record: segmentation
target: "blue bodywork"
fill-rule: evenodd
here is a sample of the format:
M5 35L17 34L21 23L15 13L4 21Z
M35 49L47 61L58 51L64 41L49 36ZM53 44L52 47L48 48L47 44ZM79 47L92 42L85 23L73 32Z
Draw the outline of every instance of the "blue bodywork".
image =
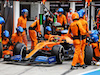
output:
M56 61L56 56L47 57L45 56L37 56L34 61L34 62L41 63L48 63L49 64L57 62ZM10 60L15 61L21 61L22 60L22 56L20 55L17 55L10 57Z
M56 56L47 57L45 56L37 56L35 60L35 62L42 62L50 64L56 62Z
M68 32L68 30L63 30L62 29L61 34L67 34Z
M21 61L22 57L21 55L14 55L16 56L12 56L11 59L11 60L20 61Z

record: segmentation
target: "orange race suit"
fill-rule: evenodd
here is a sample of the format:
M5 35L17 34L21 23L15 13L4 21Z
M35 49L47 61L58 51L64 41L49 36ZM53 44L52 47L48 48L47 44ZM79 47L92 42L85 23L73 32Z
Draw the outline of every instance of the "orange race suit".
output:
M99 61L100 57L100 41L98 41L94 43L91 43L93 50L93 58L95 61Z
M18 22L17 27L20 26L24 29L24 32L22 33L23 41L27 47L27 35L26 37L27 33L27 29L25 28L27 28L26 24L27 22L27 18L25 18L22 16L21 16L18 18Z
M11 50L13 50L16 43L22 43L23 41L22 36L18 36L17 32L16 34L15 32L13 35L12 33L11 42L13 42L9 44L9 39L7 38L8 39L4 39L2 40L3 48L4 52L3 50L3 58L4 56L5 55L9 55L9 53L12 57L13 55L13 51ZM8 49L7 47L8 45ZM6 47L5 48L5 46L6 46Z
M4 39L2 40L3 50L3 58L4 56L5 55L9 55L13 56L12 46L10 46L9 42L9 38Z
M48 40L51 34L46 33L44 36L46 40Z
M5 50L5 45L7 45L9 41L9 39L7 38L2 40L3 50Z
M21 35L20 37L17 33L13 33L15 34L12 34L11 40L14 46L16 43L23 43L23 39Z
M67 21L65 15L62 14L61 16L57 15L57 22L59 22L64 28L65 26L67 23Z
M31 26L30 24L29 30L29 34L31 41L31 49L35 49L34 48L38 42L37 37L37 33L38 31L40 35L41 34L40 23L39 25L39 20L36 20Z
M81 46L81 51L82 49L81 53L82 51L82 56L84 60L84 51L86 44L86 37L87 35L81 32L82 37ZM87 21L83 19L79 19L79 20L83 27L87 32L89 31L88 26L88 25Z
M83 28L81 23L79 22L81 21L75 20L74 19L73 24L72 22L68 29L68 34L67 32L68 37L72 32L73 38L73 42L75 49L74 58L73 56L72 67L73 65L74 67L80 58L80 64L83 65L84 65L84 63L81 53L81 45L80 36L80 32L84 33L85 34L86 34L86 30L83 29L85 28Z

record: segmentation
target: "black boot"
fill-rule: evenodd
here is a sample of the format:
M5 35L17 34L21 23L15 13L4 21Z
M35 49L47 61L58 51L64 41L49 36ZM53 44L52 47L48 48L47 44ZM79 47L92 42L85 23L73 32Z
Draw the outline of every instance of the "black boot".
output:
M77 68L79 67L72 66L71 65L71 70L79 69Z
M80 67L81 66L80 63L78 63L74 66L76 67Z
M84 64L82 65L83 69L84 69L88 66Z

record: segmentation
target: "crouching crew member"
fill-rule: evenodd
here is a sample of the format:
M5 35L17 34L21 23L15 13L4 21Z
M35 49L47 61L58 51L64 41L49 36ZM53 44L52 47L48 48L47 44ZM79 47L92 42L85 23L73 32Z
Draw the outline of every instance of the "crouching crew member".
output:
M4 32L3 30L3 37L2 41L3 49L3 56L1 57L4 57L4 55L9 55L9 53L12 57L13 56L13 52L10 45L9 40L9 33L6 29Z
M79 20L79 16L78 13L73 13L72 16L73 23L71 23L71 25L69 27L67 35L72 34L73 36L73 43L75 48L75 52L74 55L71 67L71 69L76 69L78 68L74 66L77 64L77 63L80 58L80 63L84 69L85 68L87 67L85 64L81 54L81 45L80 34L81 32L85 34L87 34L86 29L85 31L83 27L82 26L82 25Z
M95 65L100 65L100 62L98 62L100 59L100 41L98 35L94 35L90 38L92 38L93 43L91 43L93 50L93 60L97 62L94 62Z
M20 26L16 28L17 32L13 34L12 35L11 40L13 45L15 45L17 43L23 43L22 34L24 30L22 30L24 29Z
M47 26L46 29L46 34L44 36L46 40L48 40L51 34L51 30L52 31L50 26Z
M6 29L4 32L3 30L3 39L2 40L3 50L7 50L8 49L8 45L7 47L9 40L9 33Z

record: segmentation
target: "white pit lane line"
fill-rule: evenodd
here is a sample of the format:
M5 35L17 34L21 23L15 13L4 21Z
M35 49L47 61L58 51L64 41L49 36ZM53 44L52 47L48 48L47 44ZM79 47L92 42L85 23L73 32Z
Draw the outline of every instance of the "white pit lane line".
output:
M77 74L79 75L83 75L96 71L100 70L100 68L96 69L94 69L83 73Z

